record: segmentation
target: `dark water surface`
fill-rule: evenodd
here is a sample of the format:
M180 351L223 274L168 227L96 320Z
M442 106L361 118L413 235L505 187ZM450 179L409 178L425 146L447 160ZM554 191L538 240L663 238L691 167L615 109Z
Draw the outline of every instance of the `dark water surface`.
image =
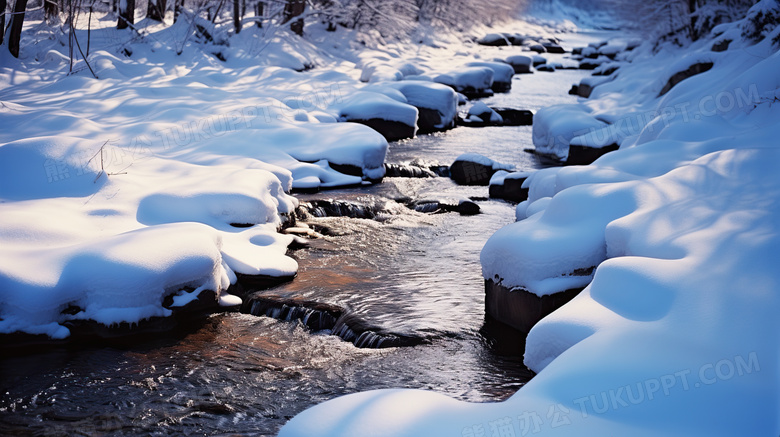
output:
M467 217L452 213L431 215L416 213L391 199L405 198L455 201L473 196L487 198L487 187L458 187L448 179L393 179L369 188L331 191L301 198L306 199L337 199L382 205L386 211L375 220L336 218L313 219L314 223L330 228L332 234L292 254L300 263L299 276L292 282L263 293L271 295L297 297L343 306L365 321L391 331L422 336L428 341L420 346L384 349L360 349L326 332L313 333L297 323L237 313L215 314L187 335L165 337L128 348L106 347L76 350L58 350L19 357L0 357L0 435L274 435L289 418L313 405L344 394L390 387L422 388L445 393L457 399L476 402L505 400L532 376L519 357L502 356L479 332L484 323L484 294L479 253L486 240L499 228L514 221L514 206L500 201L478 201L483 214ZM521 151L531 145L531 127L466 128L392 144L386 162L403 163L421 160L448 165L462 152L475 152L514 165L521 171L540 167L535 157ZM487 99L488 104L534 110L554 103L575 101L565 91L588 73L579 70L516 76L512 92Z

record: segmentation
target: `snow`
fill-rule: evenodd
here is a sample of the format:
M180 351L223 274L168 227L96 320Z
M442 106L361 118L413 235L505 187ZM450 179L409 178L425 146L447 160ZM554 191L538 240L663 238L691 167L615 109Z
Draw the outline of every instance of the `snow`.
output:
M504 35L499 33L488 33L478 40L480 44L491 45L495 45L501 43L505 45L511 45Z
M226 293L238 273L251 275L294 276L298 264L285 253L294 237L277 234L283 215L292 213L298 202L287 194L293 188L318 188L360 184L364 178L381 179L387 144L382 135L363 125L335 122L336 107L360 100L359 79L346 74L353 66L304 74L268 63L294 68L325 60L312 48L281 35L264 47L264 57L248 54L263 30L248 28L222 49L228 61L224 64L192 43L184 43L181 59L174 49L143 41L128 44L132 57L120 57L97 46L89 58L100 79L91 78L82 61L76 63L77 73L67 77L68 63L57 35L40 38L40 45L25 44L19 61L2 51L0 73L3 127L0 136L0 277L0 333L23 332L65 339L71 333L63 324L74 319L88 319L109 325L171 315L171 310L162 306L165 296L174 296L175 308L192 301L204 290L215 291L219 305L238 305L241 299ZM157 39L186 30L187 19L155 31ZM363 177L345 175L331 169L331 164L351 165L363 170ZM416 108L387 99L403 107L404 120L415 122ZM92 28L95 42L114 29ZM46 26L34 28L38 33L51 31ZM255 225L236 229L230 224Z
M436 128L442 128L451 124L454 120L457 114L458 96L452 88L440 84L417 81L411 81L405 80L400 82L388 83L385 86L398 90L405 98L409 104L419 108L423 108L435 110L441 115L441 123Z
M479 164L483 165L487 167L491 167L494 171L505 170L513 170L514 166L511 164L507 164L498 162L479 154L475 153L465 153L458 156L455 160L455 162L461 161L462 162L470 162Z
M475 118L479 121L497 123L503 123L503 118L496 111L489 107L483 102L480 101L473 104L468 111L468 118L473 120Z
M510 83L514 74L514 69L505 63L501 62L493 62L475 61L466 64L467 67L485 67L491 69L493 72L493 81L495 82Z
M780 177L777 172L780 107L776 104L780 80L780 52L772 40L737 39L726 53L711 54L712 35L687 47L643 45L630 54L616 80L600 85L594 98L579 103L540 110L536 119L549 150L563 153L574 130L603 129L605 119L624 130L629 119L636 127L619 135L620 149L602 157L592 165L545 169L532 173L523 185L529 189L529 200L517 206L519 221L496 232L481 253L484 279L500 280L504 286L543 295L577 286L585 288L577 297L536 324L527 338L524 363L538 374L507 401L489 404L457 402L445 395L413 390L382 390L340 397L300 413L281 430L280 437L311 435L334 436L370 434L383 436L510 435L638 435L642 436L777 435L780 427L776 413L780 407L777 347L780 303L780 275L775 264L780 242ZM679 83L661 98L658 91L674 73L704 59L715 60L712 70ZM777 10L777 1L762 0L748 14L755 17L758 10ZM576 269L598 266L592 276L568 276ZM726 26L728 31L748 26L743 20ZM560 148L553 147L557 135L565 136Z
M534 116L533 133L533 141L535 148L538 152L553 155L560 159L565 159L568 155L568 151L571 140L576 137L589 134L592 130L604 127L607 124L593 117L591 108L581 104L575 105L556 105L540 109Z
M494 73L492 68L484 67L467 67L436 76L433 80L438 83L453 87L456 91L461 92L470 88L477 91L488 90L492 86Z
M780 241L780 181L775 168L778 158L780 54L773 42L736 39L725 53L711 54L712 36L683 49L668 45L640 47L623 59L619 78L600 85L588 101L540 110L535 117L534 144L541 151L565 158L570 140L614 126L620 149L587 166L543 169L528 175L529 200L517 206L517 221L494 234L481 256L484 277L543 296L572 287L586 287L579 296L537 324L527 338L525 363L539 375L503 403L468 404L441 394L416 390L382 390L339 397L297 415L279 432L282 437L310 435L434 436L495 434L586 435L778 435L778 293L776 256ZM275 232L297 202L286 193L292 188L351 185L363 178L335 173L329 164L349 164L363 169L364 177L381 174L387 143L374 130L353 123L334 123L332 112L351 102L362 115L376 110L372 99L402 112L398 94L363 90L359 79L368 64L377 66L366 80L379 85L405 77L429 75L458 88L488 89L495 73L489 68L458 69L475 53L445 50L446 56L422 55L411 60L366 49L351 62L338 63L316 48L283 36L271 39L263 56L247 56L260 30L247 28L222 49L228 60L224 65L192 44L183 44L184 63L150 43L133 43L129 60L97 48L93 59L101 80L90 79L84 69L69 77L58 36L41 40L40 52L19 61L0 54L0 95L4 127L0 141L0 332L19 331L66 338L69 319L91 319L108 325L171 314L160 302L168 295L181 307L203 290L215 290L222 305L236 305L239 300L225 292L238 273L292 275L298 265L284 253L292 238ZM657 94L672 74L705 59L714 61L712 71L683 81L659 98ZM510 168L478 154L458 157L504 171ZM740 35L751 26L745 21L719 28L726 35ZM777 1L762 0L750 13L777 10ZM314 60L328 71L294 72ZM595 266L594 275L570 275L576 270ZM231 227L235 220L256 224L248 228ZM567 3L555 0L550 6L571 11Z
M530 72L533 61L533 58L528 56L522 55L514 55L506 58L505 62L512 66L517 73L524 72Z
M381 119L391 121L396 121L411 126L415 126L418 115L418 110L414 107L405 103L400 102L382 93L368 92L358 92L348 97L341 103L334 106L338 109L339 118L344 121L359 120Z

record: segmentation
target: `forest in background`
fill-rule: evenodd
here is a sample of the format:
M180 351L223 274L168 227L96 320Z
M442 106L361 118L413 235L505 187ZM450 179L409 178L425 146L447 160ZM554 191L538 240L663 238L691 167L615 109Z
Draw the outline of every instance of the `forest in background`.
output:
M555 12L567 7L580 9L584 14L597 11L612 17L616 27L626 27L649 36L682 44L708 34L713 27L741 16L756 2L751 0L652 0L639 3L626 0L590 0L586 2L571 0L499 0L488 2L477 0L149 0L145 2L133 0L0 0L0 42L14 57L19 57L21 35L25 19L44 20L48 25L69 34L69 29L84 30L92 26L92 15L98 13L115 17L117 29L129 29L128 39L141 32L135 27L137 16L160 22L176 23L182 12L237 35L245 25L270 26L289 25L293 32L302 35L305 21L318 20L327 25L328 30L335 30L339 26L366 32L373 32L385 37L402 37L421 27L464 31L475 25L490 25L517 17L529 8L539 11Z

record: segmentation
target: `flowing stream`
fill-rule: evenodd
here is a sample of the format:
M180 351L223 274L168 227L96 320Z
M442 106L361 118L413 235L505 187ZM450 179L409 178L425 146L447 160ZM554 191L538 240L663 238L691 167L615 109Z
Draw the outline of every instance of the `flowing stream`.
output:
M408 334L424 341L416 346L378 349L360 348L325 331L314 332L297 322L239 313L216 314L185 334L165 336L133 346L50 350L32 355L0 358L0 435L274 435L289 418L311 406L347 393L384 388L416 388L437 391L471 403L505 400L533 376L517 354L508 354L481 332L484 322L484 292L479 253L487 239L498 229L514 221L514 206L503 201L487 200L487 187L459 187L447 178L406 179L389 177L381 184L365 188L339 190L300 196L301 200L334 199L378 206L381 211L375 219L317 218L309 221L329 233L306 248L291 252L301 265L297 279L259 294L266 296L303 299L340 306L364 322L394 333ZM524 170L541 168L538 159L522 150L532 144L530 127L457 128L451 131L391 144L386 161L391 164L418 161L448 165L463 152L476 152ZM575 101L565 92L589 72L567 70L515 76L512 92L484 99L490 105L536 110L545 105ZM418 213L395 201L401 199L453 201L475 197L483 213L475 216Z

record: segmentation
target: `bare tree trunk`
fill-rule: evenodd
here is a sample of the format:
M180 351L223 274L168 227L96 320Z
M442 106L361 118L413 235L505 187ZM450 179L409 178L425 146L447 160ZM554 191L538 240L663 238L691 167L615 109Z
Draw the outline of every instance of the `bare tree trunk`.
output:
M44 16L46 21L49 22L54 18L58 17L59 13L59 6L57 2L53 0L44 0Z
M2 44L4 39L5 27L5 12L7 5L6 0L0 0L0 14L2 15L0 18L0 44Z
M294 18L300 16L305 10L306 4L304 0L287 0L284 7L283 15L283 24L289 22ZM290 29L299 36L303 36L303 19L299 18L290 24Z
M12 55L17 58L19 58L21 33L22 31L24 18L27 4L27 0L16 0L14 8L14 14L11 19L9 26L10 29L8 43L9 50Z
M167 0L148 0L147 11L147 18L157 21L162 22L164 21L165 13L167 6Z
M262 27L262 19L264 15L264 7L265 5L263 1L261 1L256 4L255 9L255 14L257 27L263 28Z
M235 34L239 34L241 30L240 11L240 0L233 0L232 4L233 8L233 21L235 32Z
M117 29L125 29L130 25L134 24L135 0L120 0L119 7L119 16L117 24Z
M184 6L184 0L175 0L174 7L174 23L176 23L181 12L181 10Z

